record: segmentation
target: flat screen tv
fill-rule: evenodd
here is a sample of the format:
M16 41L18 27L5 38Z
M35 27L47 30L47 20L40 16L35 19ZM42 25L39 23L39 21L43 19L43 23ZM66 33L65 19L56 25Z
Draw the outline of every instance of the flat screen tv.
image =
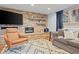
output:
M18 25L22 25L23 23L23 18L22 14L15 13L7 11L1 10L0 11L0 24L5 24Z

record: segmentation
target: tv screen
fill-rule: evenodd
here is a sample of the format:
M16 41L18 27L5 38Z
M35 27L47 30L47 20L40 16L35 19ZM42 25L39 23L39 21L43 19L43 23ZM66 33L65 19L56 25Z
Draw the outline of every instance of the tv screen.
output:
M7 11L0 10L0 24L7 24L18 25L22 25L23 23L23 18L22 14L15 13Z

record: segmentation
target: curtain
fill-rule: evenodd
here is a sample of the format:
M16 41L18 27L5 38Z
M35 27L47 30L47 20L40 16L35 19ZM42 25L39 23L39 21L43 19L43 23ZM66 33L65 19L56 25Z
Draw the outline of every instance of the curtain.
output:
M63 10L56 12L56 31L58 31L58 29L62 29L63 27Z

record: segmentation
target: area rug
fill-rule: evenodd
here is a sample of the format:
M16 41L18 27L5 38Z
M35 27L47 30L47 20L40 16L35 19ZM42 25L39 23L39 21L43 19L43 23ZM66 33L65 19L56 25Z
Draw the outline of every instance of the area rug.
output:
M65 51L54 46L52 44L50 41L42 39L39 39L35 40L31 40L24 44L16 46L15 48L5 49L7 50L3 53L8 54L69 54L69 53Z

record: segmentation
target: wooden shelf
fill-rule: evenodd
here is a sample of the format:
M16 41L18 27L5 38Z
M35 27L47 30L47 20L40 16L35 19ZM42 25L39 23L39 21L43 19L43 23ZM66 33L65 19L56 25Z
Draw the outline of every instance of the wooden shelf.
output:
M36 21L36 25L41 26L46 26L47 21L46 18L27 18L32 21Z
M40 20L41 21L46 21L46 18L28 18L26 19L38 21Z

